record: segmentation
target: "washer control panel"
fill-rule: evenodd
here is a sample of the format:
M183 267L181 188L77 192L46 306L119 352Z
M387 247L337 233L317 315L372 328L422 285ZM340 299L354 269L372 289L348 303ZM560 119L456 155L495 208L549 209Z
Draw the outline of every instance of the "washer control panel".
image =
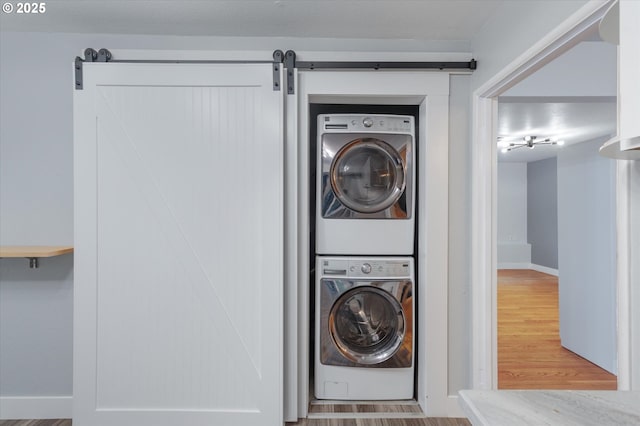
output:
M355 132L359 131L394 132L411 132L413 127L414 118L411 116L367 115L353 115L349 114L343 115L333 115L325 115L321 120L326 131L331 131L338 132L342 131Z
M326 276L359 277L386 278L384 277L411 277L412 259L408 258L402 259L387 259L365 258L359 259L355 258L339 259L331 258L333 259L323 259L321 263L321 275Z

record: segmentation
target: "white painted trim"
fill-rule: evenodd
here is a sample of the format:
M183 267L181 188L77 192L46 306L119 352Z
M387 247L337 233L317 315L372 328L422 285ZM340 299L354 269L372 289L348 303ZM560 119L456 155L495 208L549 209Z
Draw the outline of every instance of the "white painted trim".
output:
M455 418L465 418L466 416L459 402L459 396L455 395L449 395L448 400L448 417Z
M285 252L284 259L284 304L285 308L284 317L284 363L283 412L285 422L295 422L298 418L298 378L299 374L298 363L298 309L299 303L298 294L299 272L298 267L300 263L299 259L298 220L299 203L298 172L298 108L296 96L287 96L283 90L284 104L285 128L284 151L284 198L285 202L284 211L284 248Z
M618 390L631 390L632 360L631 327L632 316L631 311L631 246L629 233L631 229L631 161L616 161L616 218L617 230L616 234L617 254L617 320L618 332L617 339L618 351L617 368Z
M543 273L551 275L558 277L559 273L558 269L555 269L540 265L535 264L531 263L533 264L530 264L530 269Z
M0 420L19 419L68 419L72 417L73 396L56 396L54 397L0 397Z
M418 295L416 302L418 306L416 329L417 335L417 353L416 360L418 367L417 399L424 413L431 417L443 417L448 415L448 371L449 367L448 338L448 280L449 252L448 245L449 215L449 169L449 115L449 76L445 74L446 82L441 83L447 90L446 95L432 95L429 91L420 106L420 115L427 121L421 121L420 130L421 147L418 152L420 192L417 215L418 225L418 252L416 256L418 275L417 283ZM444 347L436 348L439 344Z
M496 305L497 279L495 271L496 247L496 195L495 124L497 117L495 105L498 96L577 44L599 22L611 3L597 0L591 0L580 9L474 92L472 98L473 117L472 212L472 294L472 376L474 389L497 389L497 332ZM629 324L618 324L618 342L628 342ZM618 273L628 276L630 269L629 261L619 257ZM619 288L618 301L620 307L628 304L628 293ZM628 223L619 223L618 236L628 234L630 228ZM619 360L626 360L630 353L620 354L630 348L618 345ZM628 382L628 377L620 377L629 374L628 369L619 370L619 380ZM627 297L622 302L619 297Z
M472 106L473 133L472 154L472 203L471 246L472 308L472 388L477 389L493 389L497 387L497 347L496 305L493 300L496 294L497 238L496 216L497 208L497 166L495 141L497 118L497 99L474 94Z
M500 263L496 266L498 270L507 269L528 269L536 271L555 276L557 277L559 274L559 270L555 269L544 266L531 263L526 263Z
M503 262L497 264L497 269L531 269L531 263L523 262Z
M420 126L420 139L422 146L419 159L420 182L428 182L421 189L418 221L429 226L429 230L422 229L417 262L419 273L418 287L422 289L417 302L421 307L418 329L418 401L427 416L446 416L448 408L447 286L448 254L446 247L448 228L448 146L449 74L406 71L392 71L380 73L349 71L329 71L325 72L298 72L298 106L299 120L298 134L299 184L299 270L299 313L298 336L299 360L298 417L308 416L309 386L309 286L309 192L309 104L315 102L350 103L371 103L373 99L389 104L420 105L421 121L432 123L428 126ZM425 203L426 198L439 201Z

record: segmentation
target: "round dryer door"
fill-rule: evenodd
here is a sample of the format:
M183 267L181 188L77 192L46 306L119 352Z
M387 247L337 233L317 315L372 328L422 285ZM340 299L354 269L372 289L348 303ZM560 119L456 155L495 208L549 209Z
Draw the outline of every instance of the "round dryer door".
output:
M342 355L351 361L365 365L369 365L381 363L392 357L399 349L403 341L405 333L405 317L401 306L398 301L387 292L376 287L362 286L349 290L336 300L331 310L329 318L329 327L332 338Z
M394 148L384 141L373 138L363 138L354 140L345 145L336 155L332 163L330 175L331 183L334 193L341 203L350 209L360 213L374 213L385 210L398 201L405 189L405 179L404 164L401 156Z

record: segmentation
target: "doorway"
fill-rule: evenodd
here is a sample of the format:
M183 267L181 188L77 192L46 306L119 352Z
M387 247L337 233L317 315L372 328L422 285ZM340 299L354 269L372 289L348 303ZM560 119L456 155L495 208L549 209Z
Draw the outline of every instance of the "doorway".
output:
M497 276L498 250L496 238L497 218L497 152L496 139L498 135L497 124L498 97L526 77L592 34L599 20L598 12L585 13L581 21L565 22L556 33L548 36L524 54L518 63L512 63L474 93L474 150L473 215L472 228L474 244L472 250L472 266L475 294L473 301L474 322L473 339L474 352L473 357L473 376L474 388L498 388L497 319ZM627 389L629 374L629 355L628 350L629 326L628 319L621 315L617 334L619 351L617 357L618 365L619 389ZM620 313L624 312L628 304L627 290L628 282L623 278L628 274L629 264L619 260L616 267L620 275L616 280ZM615 164L616 183L615 188L618 205L625 202L629 194L629 184L619 175L625 171ZM628 220L617 211L618 233L624 234L629 226Z
M616 132L616 90L617 58L615 46L595 39L580 43L498 97L497 184L497 257L498 389L616 389L616 380L615 225L615 162L599 155L599 147ZM583 72L579 79L573 71L586 57L598 63Z

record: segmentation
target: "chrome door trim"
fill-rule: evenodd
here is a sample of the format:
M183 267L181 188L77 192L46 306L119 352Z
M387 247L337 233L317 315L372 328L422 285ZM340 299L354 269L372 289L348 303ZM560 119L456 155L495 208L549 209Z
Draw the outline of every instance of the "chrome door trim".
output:
M342 147L335 156L332 162L330 170L330 183L335 195L341 203L352 210L361 213L376 213L387 209L397 202L404 191L406 186L405 175L406 170L404 162L399 153L391 146L387 143L377 138L359 138L351 141ZM394 174L392 188L383 200L377 203L368 205L353 200L343 189L339 184L340 178L339 173L345 159L353 153L368 148L380 152L393 166L392 170Z
M319 322L315 327L319 327L320 341L315 343L319 345L320 355L320 362L325 365L348 366L370 368L405 368L413 366L413 333L414 325L413 282L408 279L367 279L323 278L318 281L320 289L316 306L318 313ZM332 335L330 324L332 320L331 315L332 308L342 296L352 290L360 288L375 288L384 292L401 307L404 323L404 330L402 339L397 350L384 360L373 363L367 363L356 356L349 356L347 351L342 351Z

